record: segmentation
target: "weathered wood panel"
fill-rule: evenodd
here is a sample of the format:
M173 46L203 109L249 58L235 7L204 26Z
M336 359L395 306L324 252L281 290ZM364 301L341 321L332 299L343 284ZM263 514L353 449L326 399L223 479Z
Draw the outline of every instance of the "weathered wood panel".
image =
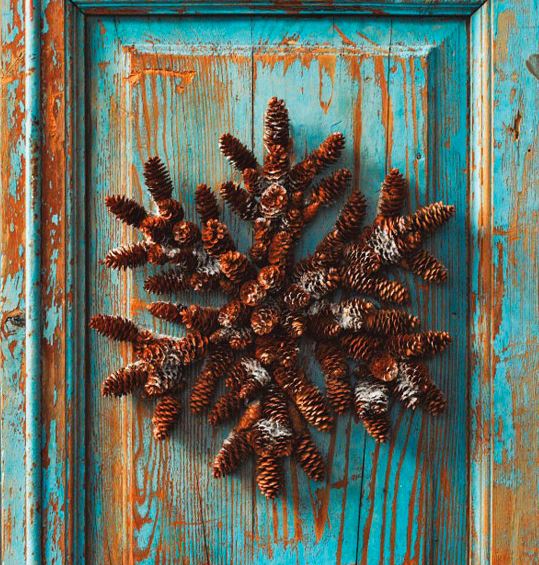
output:
M0 20L0 159L1 163L0 190L0 356L1 391L0 460L1 480L0 495L1 511L0 552L4 561L14 563L24 557L25 531L25 467L24 462L25 440L25 386L24 345L25 339L24 256L25 216L24 97L25 93L24 34L25 29L23 4L13 0L3 0L0 5L2 12Z
M79 3L89 13L118 12L118 18L89 19L71 4L58 0L27 3L28 16L42 9L43 96L41 101L43 130L43 222L34 233L43 234L43 349L41 474L24 458L25 446L24 284L25 240L24 7L22 0L3 0L0 55L1 195L0 281L1 325L1 556L5 563L21 563L34 547L37 502L27 498L25 481L43 490L42 551L45 562L366 562L419 562L534 563L537 559L536 483L537 315L537 111L537 5L529 1L489 2L469 19L454 20L327 17L359 8L346 2L293 4L181 3L183 12L265 13L269 18L124 18L128 12L172 14L178 7L168 2ZM129 238L105 216L100 195L114 185L141 197L140 167L148 152L162 152L174 169L188 208L192 211L192 188L204 173L213 184L230 174L213 141L222 130L231 129L260 151L260 121L265 102L277 86L291 106L298 155L333 129L344 130L350 142L343 162L354 163L354 178L372 196L387 164L403 166L412 182L411 204L441 197L459 206L456 222L431 245L452 265L453 275L446 288L417 288L413 306L422 316L431 311L431 326L452 328L458 337L450 352L437 362L441 384L450 397L450 413L439 421L395 412L395 440L389 447L375 448L354 423L343 418L335 434L317 439L332 456L331 478L323 486L311 484L291 464L285 499L269 504L255 492L249 468L223 483L211 479L207 464L225 432L210 433L199 418L186 417L170 444L156 447L148 431L149 407L137 402L116 403L98 398L98 383L106 368L121 364L127 354L85 335L85 317L96 308L120 308L144 318L140 276L106 279L97 261L108 245ZM472 3L450 2L427 5L385 2L364 7L379 14L472 13ZM85 194L85 168L99 152L91 146L97 132L106 138ZM322 220L302 249L312 247ZM465 161L468 139L471 145L470 162ZM216 21L227 30L216 34ZM306 18L315 11L325 18ZM25 505L32 522L26 525Z
M471 293L476 299L471 321L473 336L471 398L472 427L471 432L471 549L474 562L511 563L536 563L539 559L536 493L538 489L538 459L537 376L539 372L538 317L538 195L539 71L538 67L539 7L536 2L522 1L488 3L473 16L472 98L474 113L471 177L473 190L471 206L473 275L471 282ZM491 128L477 128L478 123L490 124Z
M342 130L350 141L343 163L354 163L355 181L366 193L373 209L377 188L387 166L401 166L413 185L410 205L443 198L452 201L462 212L451 227L452 254L446 236L436 240L453 269L452 283L443 288L418 290L414 304L428 327L448 327L459 337L447 359L447 373L466 374L466 292L466 90L465 23L441 21L412 25L390 20L323 20L303 18L162 21L103 17L91 20L89 31L91 59L89 73L90 144L89 181L90 312L105 311L142 316L147 297L141 290L142 274L112 274L97 263L120 231L103 206L103 195L116 189L146 199L139 180L142 163L150 154L161 153L171 166L188 210L192 212L193 188L201 180L215 185L230 173L215 143L221 132L231 130L261 152L260 128L265 101L275 93L288 99L297 154L302 155L332 131ZM90 335L91 376L88 479L96 496L89 510L89 550L94 559L104 559L113 548L142 559L158 555L164 559L218 562L312 560L316 557L346 563L361 559L436 559L441 563L466 554L466 493L466 468L458 463L466 458L466 386L448 377L441 381L454 400L450 415L435 422L421 416L395 415L398 426L391 446L375 448L359 426L344 418L333 437L317 436L331 460L331 473L325 485L313 485L292 467L284 500L268 503L253 490L248 468L238 477L217 483L210 478L208 462L226 431L221 429L210 438L198 419L187 415L174 440L161 447L152 442L149 427L150 408L140 403L115 403L97 396L102 375L122 363L118 347ZM308 252L335 219L335 209L310 228L299 254ZM230 217L235 232L246 245L246 227ZM442 468L444 491L429 476ZM392 484L404 486L393 495ZM167 478L174 468L179 477Z

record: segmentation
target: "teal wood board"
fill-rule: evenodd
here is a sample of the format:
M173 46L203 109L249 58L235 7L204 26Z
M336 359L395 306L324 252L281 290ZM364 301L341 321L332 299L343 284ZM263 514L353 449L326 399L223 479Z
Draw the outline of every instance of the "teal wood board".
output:
M539 79L539 4L533 0L472 2L467 0L353 2L246 0L201 1L1 0L0 97L0 306L0 556L5 565L52 563L313 564L537 564L537 453L538 295L537 291ZM457 215L426 244L450 269L447 283L435 287L403 273L413 295L408 310L420 316L423 328L450 330L454 343L428 366L449 401L446 413L437 418L392 407L392 440L378 446L349 415L340 418L332 434L313 434L330 463L326 481L312 483L293 462L287 462L284 496L269 502L257 491L251 462L228 479L213 479L210 465L229 428L212 429L203 417L189 414L187 388L181 422L167 442L157 443L151 433L152 403L136 398L116 400L100 396L101 379L130 360L132 352L87 330L88 317L98 312L127 315L160 331L179 334L177 327L155 321L144 308L152 298L143 289L144 272L111 272L100 262L108 249L138 237L109 216L103 196L120 192L150 205L142 180L143 162L156 153L168 164L188 218L194 219L194 186L239 178L218 150L218 135L230 131L262 157L262 117L270 96L284 97L290 112L295 155L299 159L333 131L343 131L348 144L337 167L349 167L369 203L368 219L373 218L379 185L389 167L399 167L410 183L409 208L439 200L456 205ZM298 249L299 256L308 254L334 222L344 198L310 225ZM223 215L243 251L251 242L247 225L225 210ZM302 351L314 381L323 384L312 350ZM220 297L184 294L183 303L219 304Z
M317 485L291 466L283 499L270 503L254 490L251 466L232 478L214 481L209 464L228 430L211 431L200 418L187 415L167 445L156 445L151 435L150 407L138 401L112 402L99 396L101 378L127 361L128 353L94 335L89 335L90 367L88 426L88 480L94 497L89 514L91 560L101 562L113 547L152 559L163 550L163 559L173 562L185 555L205 556L209 562L227 562L343 562L405 559L446 563L464 560L466 547L466 382L467 180L466 91L461 88L467 73L465 21L413 22L362 18L207 18L161 19L100 17L89 21L89 176L88 180L89 312L115 312L153 323L144 311L143 273L111 273L98 263L112 243L128 242L134 234L122 231L103 206L104 194L127 193L149 205L141 183L142 163L156 153L169 164L189 217L194 215L193 190L199 181L215 186L232 174L219 152L217 139L226 130L243 139L261 156L261 129L264 107L273 94L284 98L289 106L296 155L302 156L333 131L342 131L349 142L340 164L354 168L354 185L362 188L374 212L376 192L388 166L399 166L411 182L410 206L443 199L456 205L459 214L447 229L429 243L450 267L450 283L434 289L412 280L414 310L429 328L446 328L456 337L450 351L432 366L436 378L451 400L448 414L439 419L393 410L394 438L388 446L377 446L348 416L341 420L334 435L317 434L316 439L330 458L330 474L325 484ZM299 257L308 253L335 221L338 205L310 227L298 249ZM244 250L250 237L247 226L225 213ZM132 519L132 529L115 527ZM115 469L125 469L120 481ZM158 325L158 330L178 330Z

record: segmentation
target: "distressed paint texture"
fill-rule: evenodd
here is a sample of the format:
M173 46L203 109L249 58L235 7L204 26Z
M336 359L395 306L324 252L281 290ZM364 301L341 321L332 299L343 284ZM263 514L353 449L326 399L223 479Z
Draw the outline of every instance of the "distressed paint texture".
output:
M331 562L424 560L449 563L466 558L466 488L466 441L466 333L467 303L458 298L466 295L466 90L466 30L464 22L437 21L413 24L398 20L286 18L162 21L101 17L91 19L88 33L92 55L89 71L90 144L89 181L90 313L106 311L145 317L142 273L112 273L99 264L111 241L129 240L103 207L103 194L118 190L146 200L140 179L142 164L149 155L160 154L170 165L188 212L193 213L193 188L200 180L215 185L231 173L216 144L220 132L229 131L252 142L256 153L261 154L259 130L266 101L273 93L286 98L291 114L296 154L303 155L330 131L341 130L350 141L342 162L355 164L354 184L362 187L373 209L378 180L390 164L406 171L412 186L410 205L440 199L455 203L460 212L452 227L453 253L442 236L432 242L454 274L449 284L440 288L415 287L414 306L429 327L448 328L457 336L451 353L434 369L453 402L449 414L437 420L395 411L396 431L391 445L377 448L353 422L343 418L333 436L318 434L317 439L329 455L331 471L325 485L314 485L292 466L284 499L269 503L254 490L248 468L239 476L221 481L212 480L208 463L227 430L209 431L188 413L170 442L159 446L152 440L149 425L150 407L134 402L113 403L98 396L102 375L124 363L126 353L95 335L90 335L90 409L88 413L88 480L95 497L88 511L90 560L103 561L114 547L141 560L233 562ZM330 210L308 231L298 254L312 250L321 232L333 224L337 210ZM249 234L237 219L227 217L245 248Z
M0 159L1 163L0 184L0 368L1 375L0 392L1 413L0 450L1 484L0 489L1 511L1 554L6 563L17 563L24 558L25 530L25 477L24 454L25 446L24 351L25 329L24 270L25 179L24 136L24 7L22 2L3 0L1 4L0 29L1 34L0 51Z
M60 0L47 0L42 5L43 139L42 211L43 309L42 454L43 560L48 563L449 563L533 563L538 559L534 473L537 439L537 248L537 78L535 73L538 7L531 2L490 2L470 17L402 19L394 15L430 10L442 15L472 12L473 3L374 2L363 9L386 17L338 16L358 7L347 2L261 3L257 8L244 3L96 2L80 1L80 9ZM116 191L147 199L141 184L142 162L156 152L170 165L188 214L194 214L193 189L197 182L219 183L232 173L216 147L218 134L228 130L249 142L260 155L262 113L269 96L284 96L290 109L296 154L302 155L331 131L344 131L348 141L343 160L373 206L378 183L388 166L400 166L411 183L410 206L440 199L457 205L457 218L430 243L453 273L445 286L431 288L411 278L412 306L430 328L448 328L456 337L451 349L431 366L450 403L447 415L437 419L393 409L394 433L390 444L378 448L350 418L341 418L334 433L315 437L330 460L330 476L323 485L312 483L290 463L284 498L270 503L256 492L250 466L226 481L212 479L209 464L227 430L213 430L187 412L169 442L156 445L150 434L151 407L135 400L116 402L99 397L102 376L125 363L130 353L87 332L85 318L98 311L132 315L161 329L178 330L148 319L141 273L111 273L99 263L108 247L132 239L104 210L103 194ZM1 344L1 555L5 563L22 563L25 557L24 316L24 13L22 0L2 0L0 132L2 164L0 264ZM336 216L333 209L310 228L299 251L307 254ZM226 214L243 249L250 241L244 224ZM202 17L198 13L217 10L239 15ZM158 18L179 10L194 17ZM155 15L123 17L133 11Z
M538 424L537 411L539 361L538 324L538 258L539 168L537 154L539 130L539 81L529 67L539 48L539 7L537 2L499 2L485 6L474 17L477 30L488 25L492 30L493 50L489 57L476 63L477 80L484 72L489 100L484 100L491 113L492 129L488 138L479 141L476 147L473 176L479 174L485 206L490 204L491 216L482 215L476 203L480 255L475 254L473 289L484 303L484 308L475 312L472 321L478 335L475 339L480 357L475 360L472 411L474 422L472 473L479 467L487 467L489 475L485 496L474 501L472 516L483 516L482 520L474 520L472 545L479 539L479 547L489 546L492 563L535 563L539 561L538 532L536 500L539 487L537 469ZM488 169L482 172L484 158Z

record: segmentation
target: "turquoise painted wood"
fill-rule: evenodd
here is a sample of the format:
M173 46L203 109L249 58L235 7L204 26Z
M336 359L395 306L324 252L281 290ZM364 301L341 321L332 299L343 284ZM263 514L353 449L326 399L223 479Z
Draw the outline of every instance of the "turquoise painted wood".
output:
M142 275L109 273L99 263L112 241L128 241L132 233L122 234L103 206L103 195L118 190L146 199L140 180L141 163L150 155L161 154L170 165L188 211L193 213L193 187L200 181L215 185L230 174L228 164L220 157L216 141L221 131L230 131L248 141L261 155L261 122L267 99L276 93L288 100L297 155L311 149L331 131L341 130L350 142L342 162L355 166L355 185L361 186L373 207L379 183L389 165L404 169L412 185L411 205L439 199L454 202L461 212L447 234L433 241L454 274L446 287L417 290L413 300L427 327L448 328L457 338L450 354L439 363L436 373L452 399L449 415L437 421L397 411L395 440L389 447L377 448L359 427L344 418L333 437L316 437L330 457L331 474L324 486L313 485L293 467L284 500L270 503L254 492L250 467L239 476L219 482L212 480L208 463L227 430L211 434L198 420L187 416L171 443L156 447L149 428L150 408L138 403L113 403L98 396L102 376L121 364L127 354L99 337L89 336L90 366L87 473L91 492L96 492L95 509L90 515L90 557L99 562L107 558L108 545L148 559L157 554L174 563L186 554L212 562L291 562L377 560L464 561L466 549L466 452L466 389L449 375L466 373L466 290L466 92L460 86L467 78L465 21L410 22L359 18L314 19L309 17L176 19L97 17L89 22L89 152L88 203L90 258L88 275L90 313L106 311L132 315L149 322L142 309L149 298L141 291ZM299 254L308 252L335 220L336 209L331 211L308 231ZM247 244L247 229L230 216L236 234ZM115 469L126 469L120 482ZM119 529L117 523L131 523L131 527Z
M534 456L538 436L534 402L537 397L537 248L537 158L538 104L537 5L530 2L409 2L396 0L367 3L309 1L303 3L126 1L122 3L2 0L0 132L2 162L0 223L1 385L1 556L4 563L392 563L533 563L537 561ZM212 431L201 418L187 414L169 442L157 445L150 434L151 407L142 401L102 399L98 391L102 377L127 361L131 353L86 331L87 318L95 312L126 314L150 325L141 273L113 274L99 263L109 247L132 239L105 211L103 195L119 191L146 200L140 175L146 157L159 153L169 165L188 215L194 215L193 189L199 181L215 185L232 174L217 147L218 134L229 130L262 154L261 124L267 99L276 94L288 102L297 157L317 145L331 131L343 131L348 141L341 166L350 166L374 213L375 194L388 166L399 166L410 182L410 207L440 199L457 205L457 217L428 243L451 269L448 283L435 289L410 278L412 307L430 329L448 329L455 338L450 350L430 365L449 402L448 413L439 419L393 409L394 435L389 445L377 446L351 418L341 418L334 433L315 436L331 462L328 481L315 485L290 463L284 498L269 503L256 491L250 466L225 481L212 479L209 465L227 430ZM310 228L299 250L307 254L335 219L337 206ZM250 239L244 224L226 215L243 249Z

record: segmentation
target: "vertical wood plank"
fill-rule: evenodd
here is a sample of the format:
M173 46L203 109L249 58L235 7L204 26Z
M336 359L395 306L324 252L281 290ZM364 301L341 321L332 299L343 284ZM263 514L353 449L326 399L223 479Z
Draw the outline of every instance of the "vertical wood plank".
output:
M455 339L448 352L429 362L435 380L451 399L447 413L439 418L403 410L397 405L393 410L393 435L388 445L377 446L367 437L365 441L364 463L357 559L361 563L398 563L407 561L450 563L466 559L466 490L458 487L466 484L466 469L461 463L466 457L466 340L467 302L459 297L467 296L466 163L466 93L461 86L466 80L465 29L462 24L434 20L430 23L428 40L424 41L424 23L392 19L388 35L384 36L374 30L366 35L382 48L383 55L364 62L362 67L364 75L361 110L360 183L374 201L378 184L388 166L396 166L405 172L410 184L410 209L439 199L457 205L457 216L426 244L449 268L449 282L440 286L429 285L414 277L398 273L398 277L407 281L413 297L409 309L420 316L423 328L448 329ZM354 35L354 24L346 21L341 28L348 38Z
M262 20L237 18L221 38L221 20L173 27L163 21L103 18L91 22L91 40L92 176L90 220L92 247L91 269L99 281L91 293L92 309L139 314L148 299L141 291L142 275L101 274L97 261L115 239L119 227L105 215L101 196L115 187L144 199L139 173L146 156L157 152L181 170L172 170L188 209L192 212L192 186L201 180L216 182L229 176L229 169L217 152L215 140L222 131L231 130L261 153L261 122L267 98L275 94L286 98L291 112L296 152L300 157L332 131L342 130L350 141L341 166L354 162L354 182L362 187L373 209L379 184L388 166L397 165L407 172L412 187L410 205L443 198L459 208L450 254L448 240L440 235L431 244L451 266L453 277L448 287L434 289L410 279L414 294L413 308L424 318L425 327L450 328L457 338L450 356L446 391L455 402L449 415L436 422L418 415L395 413L394 442L377 448L360 427L343 418L333 436L316 435L330 459L330 476L322 487L310 483L291 465L284 498L270 504L253 491L249 467L239 475L216 484L210 477L207 462L227 431L219 430L209 443L200 432L200 421L186 416L175 441L157 447L149 432L150 407L135 401L127 408L96 397L104 358L112 369L122 363L116 347L91 336L92 365L90 484L100 493L91 514L90 552L103 558L116 546L138 561L158 558L271 562L322 558L344 563L377 559L387 563L418 559L445 561L465 553L465 500L466 468L457 464L465 459L466 391L466 302L457 299L466 295L466 91L465 24L435 21L426 40L424 25L385 20L284 18ZM320 233L334 221L337 209L328 212L308 233L298 253L305 253L315 245ZM187 480L166 479L177 468ZM241 223L232 222L235 233L243 233ZM113 290L109 298L99 290L104 286ZM127 466L119 482L114 473ZM235 539L229 551L224 541ZM249 52L253 48L252 73Z
M0 423L0 466L1 478L0 489L1 511L0 552L5 563L23 563L25 556L25 469L24 465L25 431L24 393L25 385L24 349L25 331L24 266L25 206L24 193L25 181L24 144L24 99L25 95L24 64L24 10L22 2L15 0L3 0L1 4L0 37L0 157L2 164L0 178L0 355L0 405L2 417Z
M255 78L253 87L254 107L254 145L258 154L262 155L262 119L268 99L274 95L284 98L289 108L296 159L300 160L332 132L341 130L347 138L347 148L336 167L352 166L357 148L354 142L356 128L354 106L361 88L360 78L353 73L359 67L360 49L354 54L345 54L343 48L349 45L333 19L283 18L255 21L253 37ZM364 432L347 417L339 419L335 430L330 434L313 432L313 436L328 460L328 475L323 483L315 483L307 479L302 470L293 464L287 465L288 477L283 498L269 503L258 493L256 511L255 561L263 563L312 562L318 558L321 562L351 563L355 561ZM301 257L313 250L320 238L334 224L339 208L338 204L323 213L307 230L297 249L297 256ZM310 375L317 384L322 385L322 379L311 349L308 345L302 353ZM359 179L356 171L353 186L358 186ZM361 27L374 24L364 20Z
M537 492L537 381L539 350L537 339L537 242L538 178L537 147L539 124L537 109L539 101L537 47L539 13L536 3L517 0L513 2L498 1L487 4L473 16L472 90L474 106L473 118L477 124L491 124L492 129L474 129L472 184L476 197L472 200L473 266L472 290L475 294L477 307L472 318L474 378L471 391L472 437L471 467L473 492L471 515L473 522L471 534L472 557L485 563L531 563L537 560L537 536L536 497L530 494Z
M66 176L75 146L80 164L85 160L82 113L71 122L73 96L84 96L81 60L77 62L80 91L64 92L70 70L70 41L84 42L79 19L71 37L65 37L64 0L44 1L43 49L48 89L43 95L45 149L43 179L44 339L43 477L44 526L42 544L46 561L63 561L78 544L77 562L81 562L84 516L80 478L89 462L89 524L86 556L104 562L273 562L332 558L345 563L368 558L390 563L463 558L465 468L452 465L463 454L466 393L461 379L448 382L445 390L460 406L441 423L428 423L416 415L396 414L396 444L375 450L358 427L343 419L335 436L318 438L333 458L331 481L317 490L291 466L285 499L269 506L249 483L251 468L217 485L206 466L225 432L201 433L201 421L187 418L173 439L181 444L156 449L148 433L150 411L137 402L112 409L97 399L99 375L91 383L88 461L73 437L84 432L85 402L78 398L81 429L74 429L72 400L84 367L75 325L84 318L83 268L77 246L86 235L65 221L76 217ZM411 204L439 196L463 203L462 179L445 193L453 179L446 171L459 171L466 142L461 125L467 104L461 104L465 82L463 22L420 22L379 20L314 21L271 19L262 26L245 17L228 37L249 47L255 39L244 34L255 30L279 44L280 57L259 52L253 109L249 105L249 81L237 62L220 62L220 46L203 65L209 82L224 77L246 81L239 93L225 81L225 94L209 93L181 100L177 75L194 56L179 56L175 45L210 43L219 47L226 39L212 33L211 42L197 23L180 31L158 19L141 21L126 31L124 18L93 23L101 35L123 33L114 46L102 45L101 77L91 103L101 101L100 85L109 96L100 126L111 136L140 134L104 146L119 149L118 160L99 172L99 191L115 184L142 194L136 180L149 147L161 148L169 161L186 167L176 178L199 180L198 151L212 164L210 177L220 180L229 174L214 146L191 147L203 129L205 141L226 126L249 138L258 150L261 116L266 97L263 85L301 96L316 91L324 119L297 134L305 150L326 127L348 130L352 143L355 181L374 190L387 163L404 167L413 187ZM528 446L537 444L536 375L537 194L532 183L537 176L537 54L533 52L539 16L534 3L491 1L473 16L471 24L472 103L470 183L469 254L473 268L470 282L471 360L471 549L470 560L485 563L534 562L534 455ZM1 555L6 564L23 562L26 544L24 439L24 185L26 181L22 124L24 89L24 1L2 0L0 60L1 234L0 242L1 364ZM124 88L115 72L127 64L119 44L143 42L157 50L153 62L166 71L162 76L143 64L141 78ZM421 287L413 302L424 314L435 304L431 320L458 329L467 305L458 303L445 321L444 292ZM126 312L139 313L145 298L136 291L141 281L123 277L124 290L102 300L110 306L124 300ZM463 367L462 347L467 336L460 331L449 358L433 364L438 369L447 362L455 374ZM442 238L441 244L454 269L463 263L462 242ZM198 103L211 123L173 119ZM452 293L465 289L466 268L458 268L459 276L450 282ZM293 110L307 124L312 118L309 101ZM127 358L110 349L95 349L118 364ZM413 42L427 44L429 53L406 51ZM331 112L350 114L342 124L331 121ZM465 233L466 216L456 217L459 233ZM365 53L350 57L344 51L354 45ZM428 450L436 456L403 457ZM109 242L115 239L118 226L110 227ZM104 151L100 167L115 153ZM37 558L40 550L33 541L29 549ZM189 182L180 187L189 202ZM76 315L69 305L77 291ZM212 114L217 100L225 112ZM438 76L453 77L440 87ZM303 249L314 245L314 233ZM437 115L451 118L437 124ZM97 254L89 262L95 271Z
M151 205L141 182L142 163L151 155L159 154L168 162L189 218L194 218L194 186L203 181L214 186L228 176L228 166L218 151L218 135L235 127L243 138L251 135L251 68L249 19L206 26L200 23L169 27L156 22L130 20L130 25L107 18L91 22L90 34L93 57L90 75L94 79L90 103L95 130L92 139L92 160L95 172L91 182L91 272L98 282L91 284L91 310L130 314L160 330L178 334L178 328L155 323L144 311L145 304L155 298L142 291L143 273L119 275L97 264L111 244L121 243L118 224L105 212L103 194L119 190ZM104 371L112 370L128 358L127 350L120 357L116 347L91 335L92 405L90 423L92 462L89 469L90 481L99 494L99 504L90 509L93 522L88 548L95 560L106 559L117 547L125 560L176 562L249 562L247 537L252 530L251 489L247 474L243 475L245 488L237 488L236 480L214 481L209 464L221 443L224 429L211 433L200 418L189 415L187 394L182 422L168 443L156 443L151 434L151 406L141 401L98 399L99 387ZM102 284L113 289L112 300L100 294ZM108 535L114 538L112 546L100 547L100 541ZM206 299L191 294L182 300L203 303ZM107 107L98 103L103 99L116 101ZM121 239L125 242L134 235L123 231ZM114 468L118 474L123 469L121 481L114 481ZM155 42L164 44L162 49L155 51ZM234 231L239 232L239 223L233 220ZM110 235L103 239L103 229ZM118 159L108 160L113 153Z

